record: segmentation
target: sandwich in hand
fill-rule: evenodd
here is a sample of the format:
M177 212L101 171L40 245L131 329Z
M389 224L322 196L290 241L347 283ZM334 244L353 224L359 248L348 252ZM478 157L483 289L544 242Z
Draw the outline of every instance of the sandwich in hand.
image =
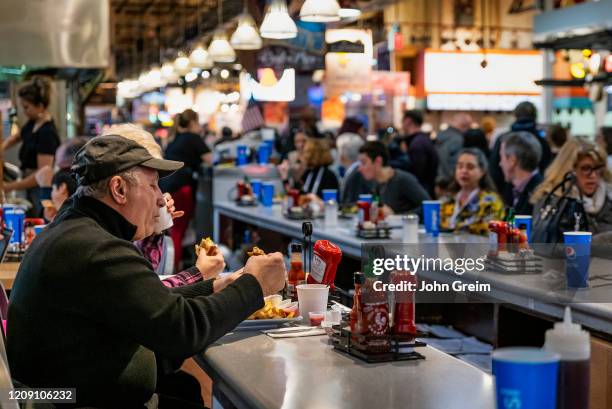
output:
M204 251L207 256L213 256L217 254L218 248L216 244L209 238L211 237L206 237L208 238L202 239L200 243L195 245L195 252L197 258L202 250L203 251Z

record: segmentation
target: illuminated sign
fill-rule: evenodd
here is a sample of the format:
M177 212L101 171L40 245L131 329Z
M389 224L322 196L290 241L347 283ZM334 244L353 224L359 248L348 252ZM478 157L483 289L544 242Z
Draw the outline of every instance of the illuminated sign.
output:
M533 81L543 79L543 61L542 54L538 51L488 51L484 54L480 52L453 52L433 50L425 50L425 91L429 94L486 94L509 95L541 95L541 88ZM485 69L481 66L484 59L487 63Z
M248 74L242 74L240 84L242 97L248 100L251 96L257 101L280 102L289 102L295 99L295 69L285 69L279 79L276 78L274 71L270 68L258 69L259 82L254 79Z

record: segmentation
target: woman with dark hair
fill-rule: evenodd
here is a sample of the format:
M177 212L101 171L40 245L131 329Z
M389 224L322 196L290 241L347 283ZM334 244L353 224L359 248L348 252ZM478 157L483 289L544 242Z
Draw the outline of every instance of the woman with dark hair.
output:
M201 135L202 130L197 113L190 108L175 116L176 134L173 140L166 149L165 154L166 159L181 161L185 163L184 167L172 175L159 181L162 191L170 193L174 199L176 208L185 212L185 216L175 220L171 232L175 250L175 266L178 266L182 258L182 241L195 209L195 195L197 188L197 181L193 175L198 173L203 162L209 165L213 162L211 151L204 141Z
M494 185L488 173L488 165L486 157L480 149L474 148L465 148L459 153L455 169L455 177L448 190L454 195L443 199L441 209L441 228L456 231L467 231L474 234L488 234L488 223L493 220L499 220L503 217L504 209L503 202L495 190Z
M30 213L36 216L40 215L41 209L36 178L36 171L45 166L53 166L55 152L60 144L60 139L51 115L48 109L51 97L51 85L48 79L41 77L34 77L32 81L21 87L18 94L22 108L28 120L19 133L14 134L5 140L3 146L6 150L21 142L19 153L20 167L23 172L23 179L4 184L5 193L16 190L26 190L28 200L32 202L33 208Z

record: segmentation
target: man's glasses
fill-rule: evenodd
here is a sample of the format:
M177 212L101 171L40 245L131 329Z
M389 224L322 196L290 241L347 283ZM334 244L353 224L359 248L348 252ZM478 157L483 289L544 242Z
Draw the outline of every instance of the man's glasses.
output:
M583 175L588 177L592 175L595 172L598 176L602 176L606 166L604 165L593 166L589 165L578 166L578 171Z

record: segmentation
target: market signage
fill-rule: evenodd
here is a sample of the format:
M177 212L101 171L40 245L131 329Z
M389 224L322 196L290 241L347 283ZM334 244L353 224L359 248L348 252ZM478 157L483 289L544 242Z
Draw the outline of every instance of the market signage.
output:
M258 69L259 82L246 73L241 76L241 92L244 99L248 99L252 96L256 101L277 102L289 102L295 100L295 69L285 69L278 80L274 71L270 68Z
M431 50L425 50L425 90L428 94L433 93L489 94L532 95L541 95L541 87L534 83L543 77L543 61L542 54L538 51L490 51L485 54L481 52L454 52ZM482 67L481 62L486 59L487 63L486 68Z
M543 57L540 51L496 50L489 50L485 52L445 51L427 49L425 53L424 63L425 75L425 90L427 94L427 105L429 109L480 110L486 109L495 110L512 110L518 101L527 100L539 100L541 95L541 87L534 83L543 77Z
M333 52L328 52L325 57L325 65L326 69L324 86L325 92L327 98L342 95L343 93L370 94L371 86L372 61L373 53L372 35L370 30L350 29L331 29L326 31L326 42L330 44L341 43L339 44L353 43L357 42L363 44L363 52Z

